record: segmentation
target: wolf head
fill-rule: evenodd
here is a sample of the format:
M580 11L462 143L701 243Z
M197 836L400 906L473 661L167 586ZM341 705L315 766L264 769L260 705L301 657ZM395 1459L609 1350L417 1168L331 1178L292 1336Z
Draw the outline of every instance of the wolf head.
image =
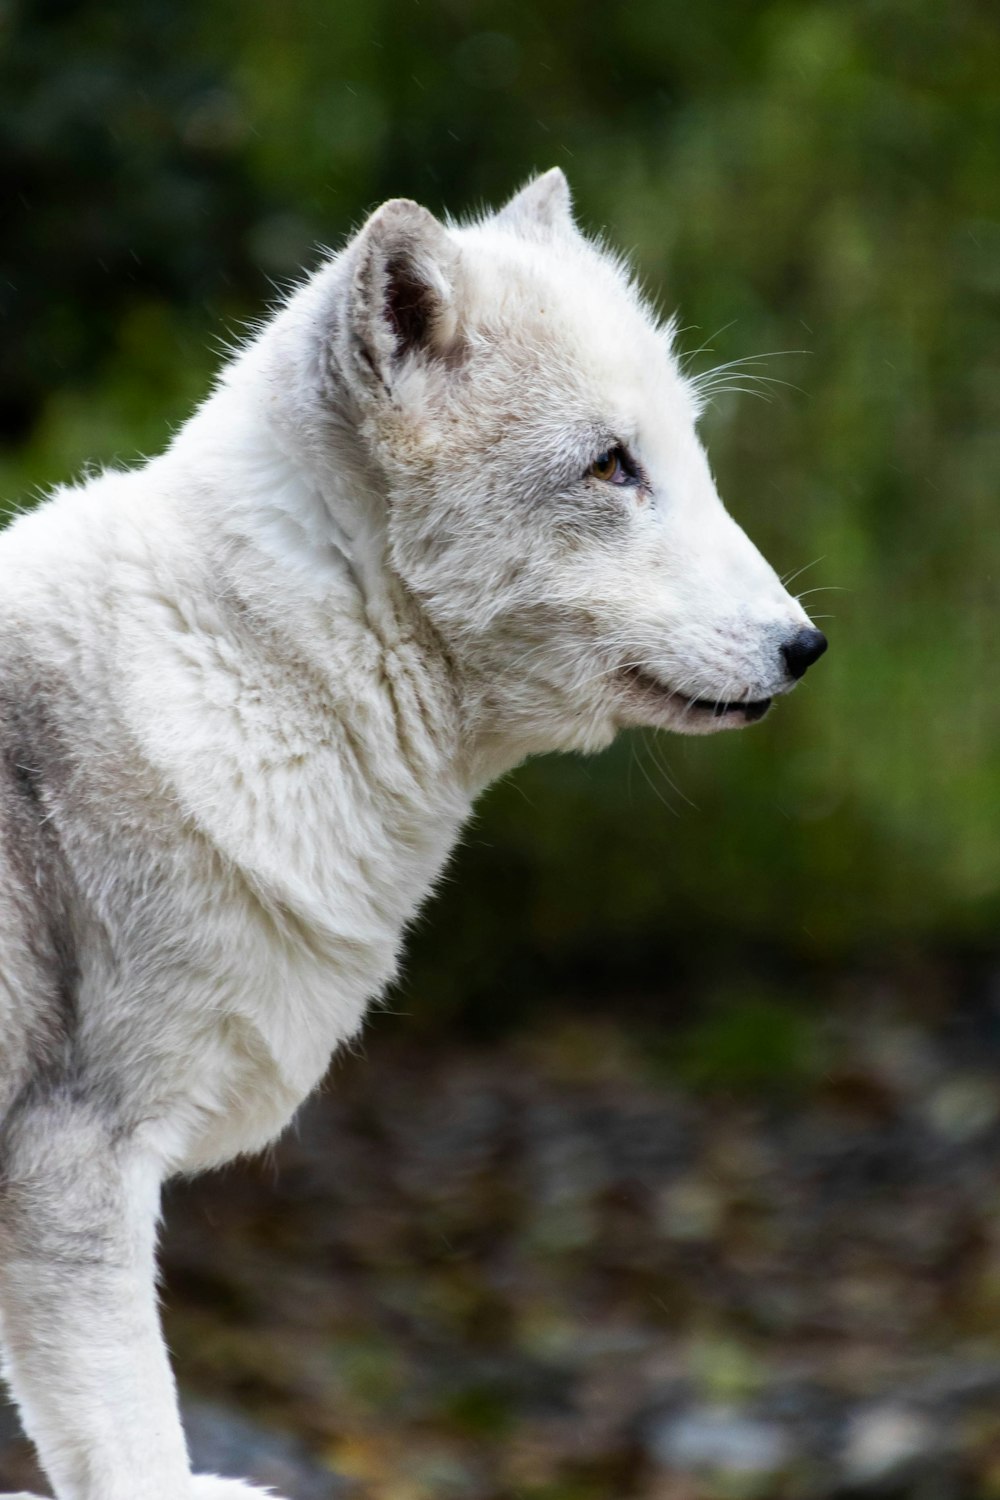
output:
M674 358L670 334L645 304L621 262L576 229L566 180L557 168L531 182L499 212L467 225L443 224L414 202L393 199L374 212L345 250L293 299L280 322L284 367L273 382L287 447L297 445L352 548L388 571L428 619L460 675L482 732L512 739L521 749L596 748L626 725L649 725L697 735L742 726L762 716L773 696L787 692L827 644L719 499L696 429L698 399Z

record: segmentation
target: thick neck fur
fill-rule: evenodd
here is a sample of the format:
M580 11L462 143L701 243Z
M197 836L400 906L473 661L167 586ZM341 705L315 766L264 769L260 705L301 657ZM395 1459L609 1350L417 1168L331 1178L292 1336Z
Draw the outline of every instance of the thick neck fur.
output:
M187 471L185 524L202 537L233 599L246 602L308 667L337 687L365 672L400 695L399 746L430 809L440 795L470 798L544 744L504 732L492 685L456 662L420 604L391 566L386 529L386 481L365 441L365 428L324 359L337 285L345 271L341 256L305 285L256 340L222 374L217 389L181 431L162 463ZM405 699L415 713L401 712Z
M384 567L377 528L360 522L361 508L341 488L331 489L286 454L237 371L202 408L161 462L173 471L169 489L180 495L184 531L201 556L242 673L253 672L258 658L268 672L280 662L282 682L244 683L257 715L246 738L272 757L260 770L273 781L298 777L310 834L320 840L325 823L342 839L342 819L370 812L415 855L426 839L436 875L443 827L452 840L471 803L470 768L463 731L461 685L425 617L400 583ZM351 796L323 779L327 773L356 779Z

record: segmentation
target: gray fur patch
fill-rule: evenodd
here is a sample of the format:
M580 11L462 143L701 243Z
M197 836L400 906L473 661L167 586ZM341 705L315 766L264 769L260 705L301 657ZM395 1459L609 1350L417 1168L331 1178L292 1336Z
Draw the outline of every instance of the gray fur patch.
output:
M66 757L35 687L16 695L0 689L0 962L4 979L14 992L15 1015L21 1015L29 1041L30 1077L64 1080L70 1070L71 1041L76 1028L79 970L72 879L60 844L55 814L59 791L67 779ZM0 1072L5 1068L6 1040L0 1036ZM17 674L26 689L31 675ZM0 1086L0 1107L9 1102Z

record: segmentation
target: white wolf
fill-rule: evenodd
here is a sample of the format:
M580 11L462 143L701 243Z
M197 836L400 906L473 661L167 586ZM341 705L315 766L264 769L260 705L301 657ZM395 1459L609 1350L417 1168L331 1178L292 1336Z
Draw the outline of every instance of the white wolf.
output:
M389 201L300 289L223 372L215 390L158 459L59 491L0 537L0 1303L6 1374L59 1500L228 1500L262 1494L239 1481L191 1475L155 1301L154 1242L161 1182L260 1148L281 1130L394 972L402 933L441 870L480 789L531 753L559 748L596 751L628 724L703 733L747 724L791 686L827 644L721 504L695 431L696 397L621 264L575 229L562 173L539 176L495 216L447 227L411 201Z

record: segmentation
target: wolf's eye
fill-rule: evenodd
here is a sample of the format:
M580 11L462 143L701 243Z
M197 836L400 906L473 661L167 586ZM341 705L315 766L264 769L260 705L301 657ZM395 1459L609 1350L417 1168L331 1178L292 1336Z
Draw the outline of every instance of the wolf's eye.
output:
M621 446L617 446L600 454L587 470L587 476L608 483L619 485L634 484L637 480L637 472L634 464Z

